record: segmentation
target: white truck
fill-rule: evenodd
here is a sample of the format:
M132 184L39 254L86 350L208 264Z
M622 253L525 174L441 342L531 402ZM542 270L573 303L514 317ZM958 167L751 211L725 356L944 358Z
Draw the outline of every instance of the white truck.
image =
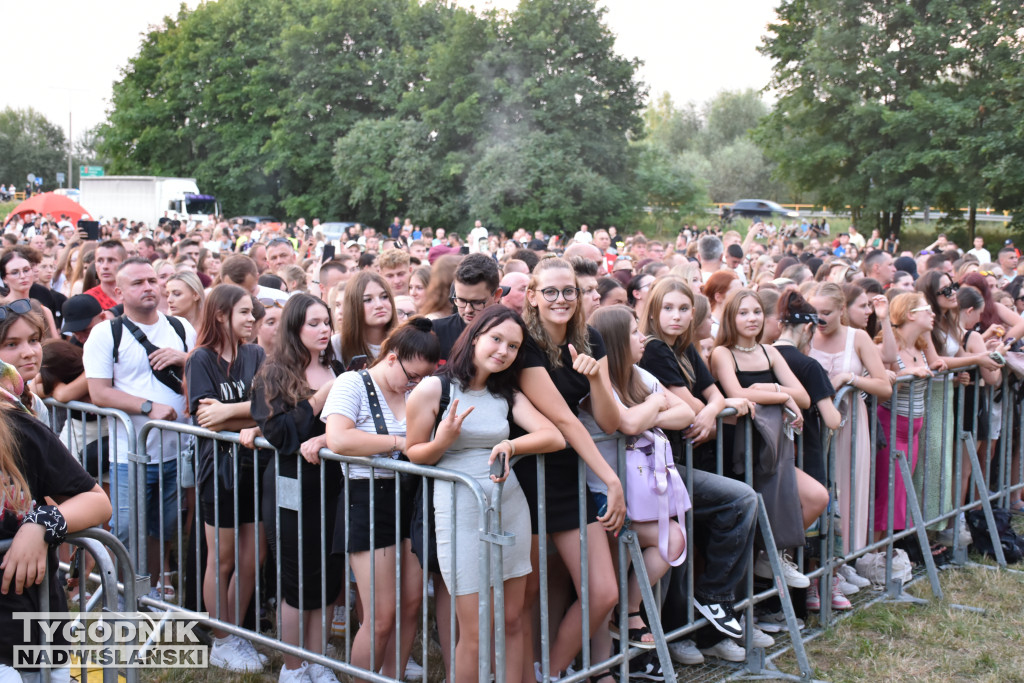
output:
M109 220L115 217L144 222L153 229L161 217L182 221L183 226L188 222L205 223L222 214L219 203L214 196L200 193L194 178L185 178L142 176L98 176L80 178L80 203L94 216Z

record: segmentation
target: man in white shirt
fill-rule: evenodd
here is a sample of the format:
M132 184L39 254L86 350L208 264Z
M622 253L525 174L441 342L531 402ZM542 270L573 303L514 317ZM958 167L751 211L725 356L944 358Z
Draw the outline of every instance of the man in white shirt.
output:
M483 226L481 220L476 220L473 228L470 232L467 239L467 243L470 253L479 253L482 251L480 247L480 241L485 240L484 244L486 248L486 241L489 236L488 230Z
M984 248L984 241L982 237L976 236L973 241L973 248L966 253L975 256L978 260L979 264L987 264L992 262L992 258L990 252Z
M589 244L593 241L593 235L589 231L588 225L582 224L579 231L575 235L573 239L576 243Z
M174 323L157 310L159 300L157 275L151 264L143 258L127 259L116 273L116 288L126 311L122 319L104 321L94 327L84 348L84 366L92 402L98 406L121 410L129 414L136 434L151 420L166 420L186 423L186 402L181 390L175 391L155 375L171 367L181 377L187 351L195 346L196 333L188 321L176 318ZM177 494L178 490L177 463L180 447L177 433L154 430L149 433L144 447L149 460L145 469L148 548L148 567L155 585L161 574L158 539L162 536L165 543L173 541L178 519ZM131 447L142 453L142 444L132 444L119 421L112 419L111 489L114 514L112 522L115 534L130 548L130 520L136 509L136 497L128 491ZM132 332L134 325L157 350L150 353ZM114 323L122 329L114 360ZM164 522L160 527L161 508Z

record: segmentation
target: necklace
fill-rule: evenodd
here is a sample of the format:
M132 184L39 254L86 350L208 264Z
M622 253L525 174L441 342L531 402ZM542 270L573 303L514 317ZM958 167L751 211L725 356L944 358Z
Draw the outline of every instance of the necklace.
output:
M744 347L737 344L733 346L737 350L748 353L753 351L758 348L758 344L748 347Z

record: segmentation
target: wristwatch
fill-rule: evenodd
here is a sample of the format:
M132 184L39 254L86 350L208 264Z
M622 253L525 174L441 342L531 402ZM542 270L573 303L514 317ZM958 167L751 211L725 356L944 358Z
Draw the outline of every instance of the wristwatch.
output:
M153 407L152 401L146 399L140 408L140 414L148 416L151 411Z

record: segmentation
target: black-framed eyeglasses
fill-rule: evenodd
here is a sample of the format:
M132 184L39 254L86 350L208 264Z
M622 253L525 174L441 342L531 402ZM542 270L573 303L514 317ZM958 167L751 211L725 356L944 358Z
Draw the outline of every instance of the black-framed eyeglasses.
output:
M474 310L481 310L487 306L488 300L486 299L472 300L465 299L457 296L453 296L449 299L457 308L462 309L469 307Z
M406 311L396 307L396 315L399 320L407 320L417 314L413 311Z
M577 299L579 295L579 289L576 287L568 287L560 290L554 287L549 287L538 290L546 301L554 303L560 296L566 301L573 301Z
M423 377L421 376L413 376L409 374L401 360L402 359L396 357L399 364L407 380L406 387L414 387L422 381Z
M937 293L942 296L946 297L950 297L954 295L960 288L959 283L953 283L938 290Z
M9 311L17 315L24 315L28 313L32 310L31 299L24 298L26 299L19 299L0 306L0 323L8 318L8 311Z

